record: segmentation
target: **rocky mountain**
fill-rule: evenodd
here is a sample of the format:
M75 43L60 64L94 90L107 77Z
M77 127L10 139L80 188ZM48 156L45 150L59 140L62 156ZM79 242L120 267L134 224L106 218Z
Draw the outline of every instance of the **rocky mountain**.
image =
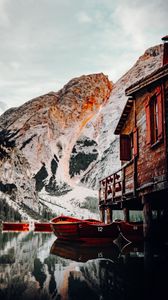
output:
M97 159L98 154L96 148L96 142L90 138L81 138L82 131L92 117L99 112L101 107L105 104L109 97L112 89L112 84L105 75L101 74L88 75L73 79L58 92L52 92L27 102L18 108L14 108L10 109L3 114L0 119L1 136L0 143L0 153L1 157L0 168L0 187L1 191L10 194L13 201L26 206L34 210L38 210L39 202L38 194L45 186L45 191L51 195L60 196L68 192L74 184L74 175L80 174L81 170L85 171L92 162ZM85 160L82 156L83 150L85 153Z
M114 84L109 81L107 77L103 74L84 75L78 78L73 79L58 92L52 92L29 101L17 108L12 108L6 111L0 118L0 189L3 194L6 193L15 204L28 207L32 210L39 212L39 207L44 206L49 207L52 211L55 205L61 207L66 208L68 202L77 206L81 206L80 201L85 201L87 196L88 201L95 201L99 179L113 173L120 166L118 137L113 134L115 127L126 102L125 90L129 85L151 73L162 65L162 45L158 45L147 50L137 61L133 67ZM90 188L90 197L84 193L83 186ZM79 191L80 186L81 194Z

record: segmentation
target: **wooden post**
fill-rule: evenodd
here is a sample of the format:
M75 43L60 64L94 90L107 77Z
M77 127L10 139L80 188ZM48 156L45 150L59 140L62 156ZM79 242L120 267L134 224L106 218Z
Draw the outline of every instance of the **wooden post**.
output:
M113 212L111 207L107 207L106 211L107 217L107 224L108 224L112 223L113 219Z
M125 168L123 168L122 173L122 198L124 196L125 192Z
M113 181L112 194L112 202L114 202L115 192L115 173L113 176Z
M134 164L133 162L134 166L134 172L133 177L134 189L133 193L134 197L136 197L136 193L137 183L137 157L134 157Z
M100 220L103 222L105 222L105 207L101 207L100 210Z
M125 222L129 222L130 218L129 213L129 209L127 208L123 208L124 220Z
M99 206L101 202L101 198L102 188L101 180L99 183Z
M143 226L144 236L146 239L150 239L151 238L152 228L152 213L151 204L149 202L145 202L143 208L143 213L144 219Z

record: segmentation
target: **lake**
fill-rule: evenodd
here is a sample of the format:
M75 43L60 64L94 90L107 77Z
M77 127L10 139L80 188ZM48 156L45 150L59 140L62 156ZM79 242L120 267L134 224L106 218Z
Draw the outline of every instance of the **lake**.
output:
M36 233L32 231L28 232L0 232L0 300L10 299L39 300L46 300L50 299L61 300L69 299L70 300L107 300L156 299L166 299L163 293L167 293L168 248L168 244L160 245L151 245L150 243L140 244L125 244L121 240L116 244L112 244L109 246L89 247L58 241L53 233Z

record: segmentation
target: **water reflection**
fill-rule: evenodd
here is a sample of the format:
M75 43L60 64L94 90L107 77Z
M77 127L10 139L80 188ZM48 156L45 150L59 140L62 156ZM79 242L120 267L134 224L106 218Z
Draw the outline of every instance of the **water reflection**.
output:
M50 252L50 253L68 259L70 259L77 262L87 262L88 260L92 260L98 258L107 258L116 261L118 257L120 252L119 248L116 244L112 243L109 245L91 246L88 245L90 244L86 244L76 243L78 242L73 243L68 241L62 241L58 239L57 238L51 247Z
M112 244L109 248L102 245L99 247L86 247L79 244L73 244L56 240L53 234L28 232L12 233L5 233L0 233L0 299L4 300L9 299L25 300L34 299L77 300L89 299L96 300L116 300L147 299L147 295L151 300L156 294L161 299L162 292L165 291L167 276L163 277L168 268L168 244L158 248L156 245L147 244L128 244L121 247L121 243L117 244Z

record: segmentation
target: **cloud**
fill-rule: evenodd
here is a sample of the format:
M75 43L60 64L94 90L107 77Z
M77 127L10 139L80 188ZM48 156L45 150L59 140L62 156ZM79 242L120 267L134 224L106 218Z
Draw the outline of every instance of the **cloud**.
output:
M166 9L165 5L165 1L159 1L155 0L151 2L137 1L122 1L120 0L117 7L112 16L116 23L119 29L121 28L123 37L129 39L131 43L131 45L135 50L142 51L145 47L150 41L152 44L151 37L157 38L157 34L158 34L163 30L164 32L167 26L168 29L168 22Z
M77 13L77 19L79 23L92 23L92 19L86 12L82 11L81 11Z
M103 72L109 75L110 79L115 81L127 71L138 58L144 52L146 48L161 42L161 37L167 34L168 22L167 13L167 5L166 1L160 0L154 0L150 2L135 0L87 0L83 1L75 0L67 1L69 0L31 0L27 1L19 0L15 1L11 0L0 0L0 40L1 44L0 51L0 101L5 101L10 106L14 106L34 97L52 90L56 91L70 79L83 74Z
M0 27L5 28L3 27L8 27L10 24L9 15L8 17L7 8L8 0L0 0Z

